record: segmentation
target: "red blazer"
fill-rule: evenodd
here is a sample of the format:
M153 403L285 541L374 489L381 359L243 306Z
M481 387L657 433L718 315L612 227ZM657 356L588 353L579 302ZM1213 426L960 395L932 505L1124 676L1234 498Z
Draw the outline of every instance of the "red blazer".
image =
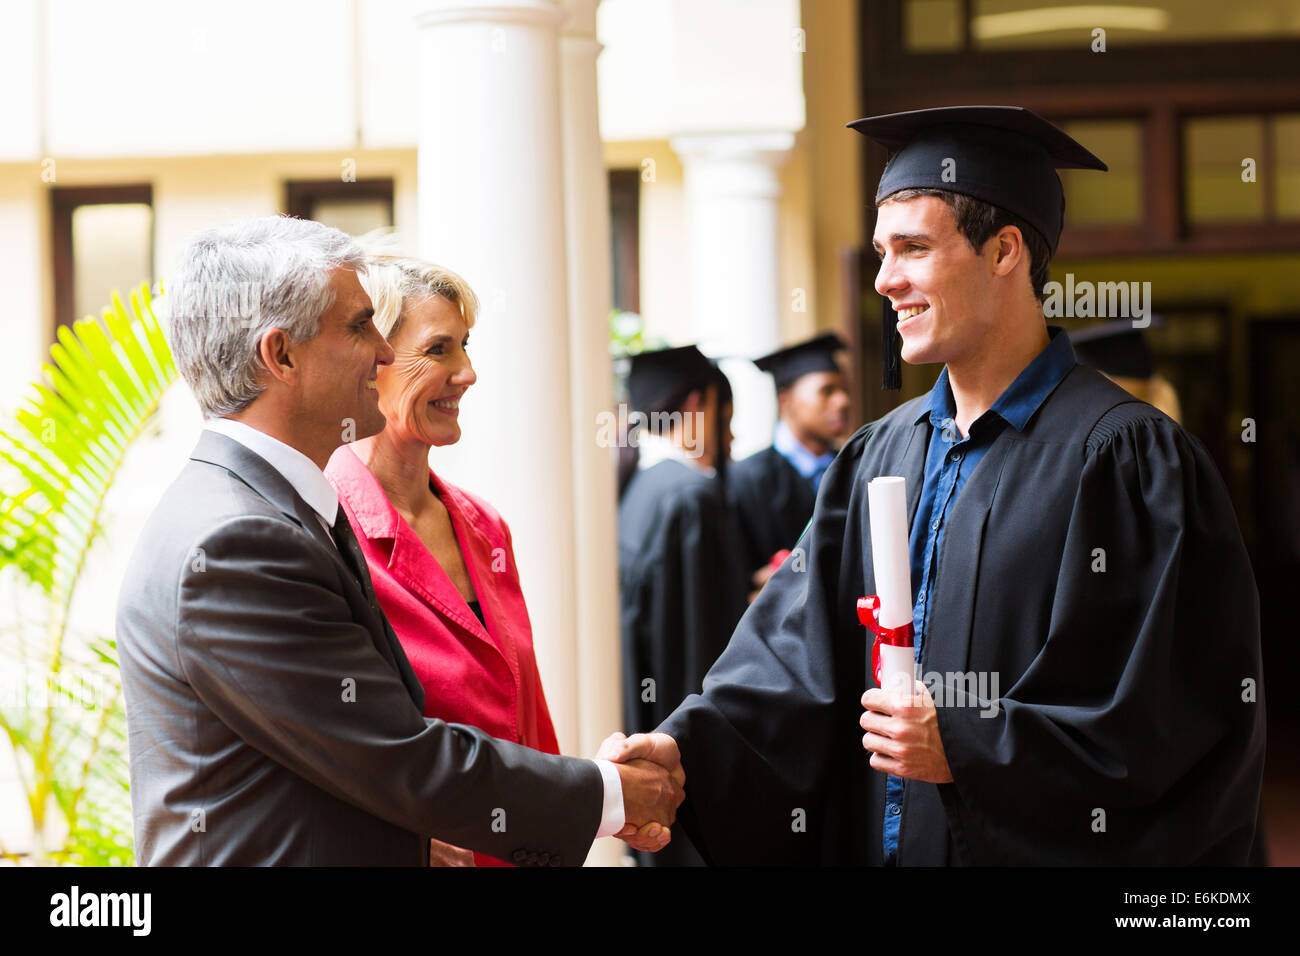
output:
M334 487L367 561L376 595L425 691L425 716L476 726L494 736L557 755L559 747L543 691L534 653L532 634L507 525L488 503L440 479L430 469L430 480L448 513L486 623L484 627L418 536L391 505L377 479L346 444L334 453L324 472ZM475 853L477 865L505 865L501 861Z

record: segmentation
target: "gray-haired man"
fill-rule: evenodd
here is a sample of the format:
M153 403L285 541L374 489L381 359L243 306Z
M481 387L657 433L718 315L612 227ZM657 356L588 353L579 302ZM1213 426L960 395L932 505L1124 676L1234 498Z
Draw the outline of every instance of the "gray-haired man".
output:
M548 755L493 738L478 729L424 718L424 694L374 596L366 567L322 468L339 444L376 433L385 425L374 386L378 366L392 362L393 352L371 322L372 304L356 278L364 254L345 234L313 222L271 217L210 230L194 237L169 288L172 350L209 423L189 461L150 517L127 570L119 601L117 629L128 721L136 855L143 865L345 864L422 865L432 838L522 864L580 865L594 837L654 821L671 824L683 783L652 763L632 767Z

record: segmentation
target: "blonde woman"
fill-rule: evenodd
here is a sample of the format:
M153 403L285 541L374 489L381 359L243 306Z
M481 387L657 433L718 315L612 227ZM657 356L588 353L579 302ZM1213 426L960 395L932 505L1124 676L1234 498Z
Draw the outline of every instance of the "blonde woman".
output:
M377 597L426 693L425 716L476 726L496 736L554 754L560 753L535 659L532 634L507 525L487 502L439 478L429 465L430 448L460 441L459 402L477 379L467 349L478 306L476 296L463 279L451 271L426 262L390 254L371 255L361 280L375 307L374 322L394 350L394 361L378 371L379 406L388 422L382 433L338 448L326 469L368 564ZM501 861L433 841L431 865L503 865Z

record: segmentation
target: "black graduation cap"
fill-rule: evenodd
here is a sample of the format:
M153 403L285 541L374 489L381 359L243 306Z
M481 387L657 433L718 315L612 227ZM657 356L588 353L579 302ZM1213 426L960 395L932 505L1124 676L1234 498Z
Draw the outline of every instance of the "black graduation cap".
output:
M839 370L834 360L834 353L847 347L839 336L834 333L825 333L807 341L781 349L753 360L758 369L773 375L775 386L778 391L790 386L800 377L808 373Z
M969 195L1013 213L1039 232L1054 255L1063 223L1065 197L1056 168L1107 170L1108 166L1067 134L1028 109L1005 106L968 106L918 110L864 118L847 125L894 152L882 175L875 198L878 203L901 189L932 188ZM886 301L884 305L885 327L882 331L887 370L885 388L897 388L898 374L890 375L888 366L897 366L896 316Z
M1131 320L1115 320L1070 333L1069 337L1079 362L1109 375L1140 379L1150 379L1156 372L1154 357L1142 329L1134 327ZM1162 324L1153 316L1152 325Z
M692 391L716 383L721 373L711 361L693 345L636 353L630 357L630 369L627 380L629 400L634 409L646 413L671 410L667 407Z

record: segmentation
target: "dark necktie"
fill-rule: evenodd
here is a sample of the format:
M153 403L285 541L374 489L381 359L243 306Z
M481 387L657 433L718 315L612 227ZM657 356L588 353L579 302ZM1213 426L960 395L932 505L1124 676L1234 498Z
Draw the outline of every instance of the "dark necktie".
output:
M408 691L422 712L424 707L424 692L394 631L378 605L366 562L346 516L341 508L331 531L332 536L346 564L360 583L371 608L380 619L385 637L392 652L396 666Z
M364 557L346 516L340 507L339 513L331 531L334 540L346 564L360 583L367 598L374 605L374 594Z

